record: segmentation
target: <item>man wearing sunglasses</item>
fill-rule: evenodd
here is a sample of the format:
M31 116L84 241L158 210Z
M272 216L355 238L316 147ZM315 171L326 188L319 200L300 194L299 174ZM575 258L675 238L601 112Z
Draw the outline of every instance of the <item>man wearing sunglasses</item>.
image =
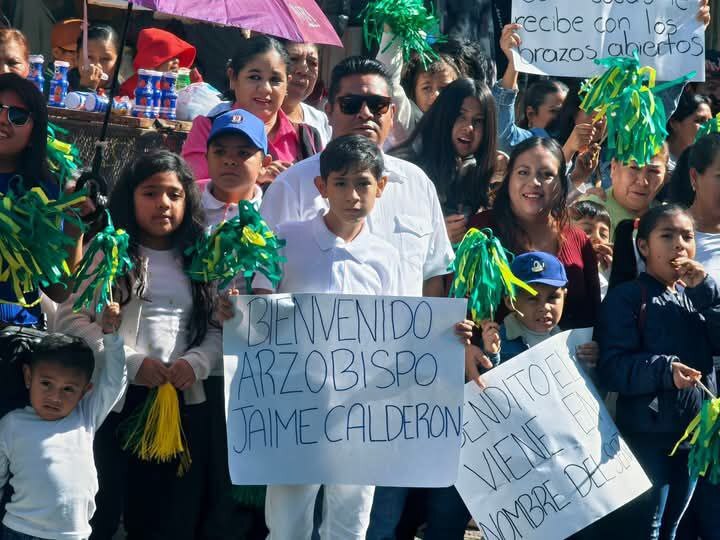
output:
M388 180L382 195L366 222L371 232L390 242L400 252L403 295L410 296L445 296L443 278L454 255L446 231L444 219L434 185L422 170L409 162L386 155L384 159ZM353 134L363 135L382 148L392 128L395 109L390 96L391 81L386 66L373 59L350 56L333 68L326 110L333 132L333 138ZM279 175L269 187L263 199L260 211L271 227L287 222L309 220L329 207L314 185L314 178L320 175L320 153L296 164ZM408 488L380 488L375 489L375 500L367 540L394 538L394 531L402 513ZM358 515L368 516L367 509L358 509Z

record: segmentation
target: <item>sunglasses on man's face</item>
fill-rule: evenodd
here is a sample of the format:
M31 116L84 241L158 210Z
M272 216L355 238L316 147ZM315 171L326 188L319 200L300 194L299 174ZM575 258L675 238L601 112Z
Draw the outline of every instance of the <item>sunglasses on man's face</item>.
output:
M15 126L23 126L27 124L31 116L30 111L16 106L8 106L0 103L0 111L4 110L8 110L8 119L11 124Z
M390 97L375 95L346 95L337 98L340 109L343 114L350 115L358 114L365 103L374 116L385 114L388 110L392 101Z

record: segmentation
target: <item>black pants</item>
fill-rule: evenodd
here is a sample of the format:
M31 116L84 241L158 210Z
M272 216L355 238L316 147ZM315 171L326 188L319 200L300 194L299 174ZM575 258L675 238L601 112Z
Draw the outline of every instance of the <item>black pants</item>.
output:
M229 473L228 460L226 423L224 409L224 378L220 376L211 376L205 382L205 390L209 411L210 445L206 486L202 508L201 540L263 540L269 532L265 525L263 507L249 507L238 504L232 496L232 486Z
M130 385L123 411L119 413L111 413L96 434L94 445L96 467L98 471L99 491L96 497L97 510L91 521L93 531L91 540L111 540L118 527L122 514L128 540L193 540L199 536L201 506L207 474L209 455L209 408L207 404L185 405L181 402L181 419L184 432L189 446L192 463L189 470L181 477L177 476L178 461L160 464L142 461L122 449L122 442L118 433L118 426L147 398L148 388Z

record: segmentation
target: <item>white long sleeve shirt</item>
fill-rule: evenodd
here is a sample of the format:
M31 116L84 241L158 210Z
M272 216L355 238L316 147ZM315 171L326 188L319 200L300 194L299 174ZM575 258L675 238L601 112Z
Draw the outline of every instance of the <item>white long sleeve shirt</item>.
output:
M11 501L7 504L3 524L14 531L41 538L78 540L88 538L91 532L89 521L95 510L94 498L99 489L93 451L93 440L95 433L124 391L127 382L125 358L122 339L116 335L106 335L104 339L105 361L95 385L67 417L54 421L42 420L30 406L10 412L0 422L0 486L4 487L9 482L14 491Z

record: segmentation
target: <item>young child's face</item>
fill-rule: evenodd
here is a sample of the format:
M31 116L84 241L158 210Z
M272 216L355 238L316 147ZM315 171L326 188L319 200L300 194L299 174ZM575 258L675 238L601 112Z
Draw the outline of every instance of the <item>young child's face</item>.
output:
M645 257L647 272L660 281L667 284L671 284L678 280L680 275L674 261L680 258L694 258L696 249L693 224L689 217L683 213L679 213L659 219L655 227L651 232L647 240L638 239L638 248L641 254Z
M147 247L158 249L165 249L164 245L169 244L171 234L180 227L183 221L185 212L186 196L184 188L175 172L168 171L154 174L138 185L134 191L135 218L142 235L138 240Z
M179 58L175 57L170 59L162 64L159 65L156 69L157 71L166 72L178 72L180 67Z
M362 170L358 171L332 171L326 180L321 177L316 177L316 185L322 196L328 200L330 211L342 222L352 224L361 222L373 209L377 198L381 195L386 181L386 177L376 178L370 170Z
M599 219L595 219L588 217L584 217L580 219L574 220L574 224L583 230L593 244L606 244L610 243L610 229L607 223Z
M517 318L525 327L534 332L545 333L550 332L558 323L562 315L565 297L566 289L543 284L532 284L531 286L537 291L537 295L533 296L523 290L519 291L514 304L515 310L521 314ZM512 310L512 305L507 297L505 301L507 306Z
M415 85L415 103L422 112L428 111L443 89L458 78L456 72L447 63L443 62L441 66L437 71L431 72L424 72L418 75Z
M265 155L246 136L230 134L219 136L211 141L208 149L207 158L209 175L212 180L212 185L227 193L232 193L244 190L255 185L257 178L264 172L264 168L271 157Z
M50 421L61 419L69 415L83 397L92 387L86 374L79 370L67 368L61 365L50 362L39 362L31 368L27 365L23 366L25 384L29 390L31 405L40 418Z

